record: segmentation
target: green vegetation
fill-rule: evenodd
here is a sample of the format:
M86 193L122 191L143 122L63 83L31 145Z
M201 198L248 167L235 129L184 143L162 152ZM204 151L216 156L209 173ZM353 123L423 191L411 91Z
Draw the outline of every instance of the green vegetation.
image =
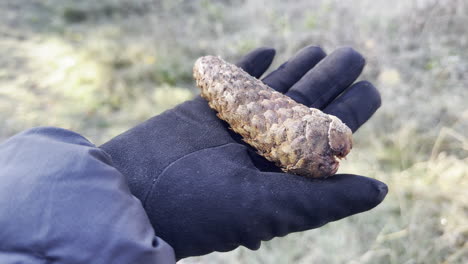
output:
M351 45L366 56L367 66L362 78L370 81L378 87L383 97L382 109L355 135L356 147L339 171L366 175L385 181L391 190L385 201L374 210L309 231L265 242L259 251L253 252L242 248L228 253L214 253L203 257L187 259L180 263L357 263L468 263L468 103L468 35L465 28L468 23L468 2L461 0L445 2L430 0L392 1L376 0L343 1L331 0L307 1L230 1L143 0L137 1L113 0L94 1L50 0L5 0L0 2L3 14L0 18L0 115L3 124L0 128L0 141L31 126L48 125L64 127L81 133L98 145L140 122L194 96L197 92L191 79L192 64L197 57L207 54L216 54L233 61L253 47L269 46L277 48L275 67L302 47L311 44L323 46L329 52L338 46Z

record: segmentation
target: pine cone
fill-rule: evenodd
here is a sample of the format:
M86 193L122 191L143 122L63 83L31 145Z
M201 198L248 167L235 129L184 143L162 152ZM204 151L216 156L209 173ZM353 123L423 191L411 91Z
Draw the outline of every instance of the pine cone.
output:
M201 94L208 102L210 107L218 112L217 116L228 123L233 130L242 136L244 141L256 149L260 155L273 162L287 172L309 177L327 177L335 174L339 166L338 159L346 156L352 148L352 132L341 120L334 116L326 114L317 109L309 108L274 90L236 66L228 63L216 56L206 56L198 59L195 63L193 72L197 85L201 90Z

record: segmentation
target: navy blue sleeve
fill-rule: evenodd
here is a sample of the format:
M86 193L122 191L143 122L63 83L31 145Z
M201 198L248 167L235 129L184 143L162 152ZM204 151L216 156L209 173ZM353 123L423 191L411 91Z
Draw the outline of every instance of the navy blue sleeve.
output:
M67 130L49 127L42 127L28 130L13 137L0 145L0 263L56 263L135 264L175 263L173 248L156 236L140 201L130 193L126 180L113 166L109 156L80 135Z

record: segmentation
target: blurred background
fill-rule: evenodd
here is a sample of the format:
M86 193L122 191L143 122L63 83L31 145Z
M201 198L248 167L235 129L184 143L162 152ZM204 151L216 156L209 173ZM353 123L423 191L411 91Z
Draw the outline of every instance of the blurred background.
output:
M355 147L339 171L365 175L387 182L390 190L386 200L374 210L312 230L263 243L259 251L251 251L241 248L229 253L217 253L181 261L187 263L468 263L468 2L464 0L363 0L357 1L315 0L282 1L138 0L0 0L0 121L0 141L32 126L47 125L63 127L79 132L96 144L100 144L144 120L198 94L191 77L192 62L201 55L214 54L233 61L255 47L268 46L278 50L274 66L278 65L304 46L312 44L322 46L328 53L338 47L348 45L360 51L368 60L362 78L372 82L382 93L383 105L374 117L355 134Z

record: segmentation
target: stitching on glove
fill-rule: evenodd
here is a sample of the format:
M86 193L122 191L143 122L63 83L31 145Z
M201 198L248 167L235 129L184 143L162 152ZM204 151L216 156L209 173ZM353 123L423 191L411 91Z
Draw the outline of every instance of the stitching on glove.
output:
M142 201L144 208L146 205L146 203L149 196L152 192L154 188L154 186L156 186L159 181L161 175L165 173L171 166L180 160L188 156L192 155L201 151L212 149L229 145L237 145L237 143L229 142L228 143L224 143L220 145L210 147L197 150L189 153L181 157L180 157L173 161L164 168L159 175L156 176L149 190L143 200L143 203Z

